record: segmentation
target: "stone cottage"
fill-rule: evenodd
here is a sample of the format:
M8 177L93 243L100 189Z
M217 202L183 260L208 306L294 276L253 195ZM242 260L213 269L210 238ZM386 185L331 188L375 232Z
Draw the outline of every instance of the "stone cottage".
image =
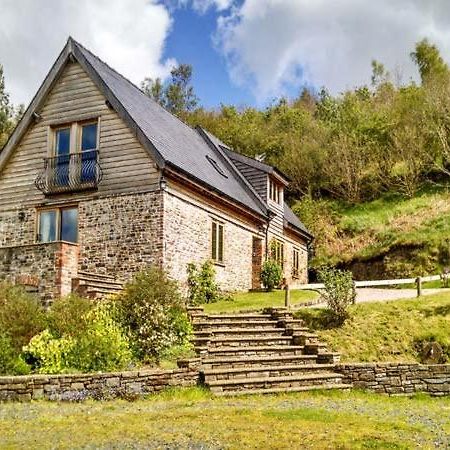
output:
M216 266L217 278L222 288L228 290L246 290L260 287L259 276L262 262L269 252L282 264L285 277L291 285L307 282L307 247L312 237L284 201L284 190L289 180L274 167L235 152L205 130L189 127L145 95L134 85L70 37L0 155L0 276L35 289L46 299L69 293L80 281L111 284L113 279L126 280L135 272L151 264L162 266L175 279L185 283L187 263L212 259Z

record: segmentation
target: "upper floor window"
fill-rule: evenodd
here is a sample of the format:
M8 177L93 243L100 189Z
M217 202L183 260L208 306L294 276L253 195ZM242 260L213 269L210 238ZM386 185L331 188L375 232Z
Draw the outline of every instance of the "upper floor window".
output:
M38 242L52 242L61 240L64 241L76 243L78 240L78 211L77 207L69 207L65 208L58 208L39 211L38 216Z
M281 204L282 200L282 187L273 180L269 178L269 199L273 201L278 204Z
M299 278L300 270L300 253L299 249L295 248L293 250L292 273L292 277L295 278Z
M223 252L224 244L224 225L216 220L212 220L212 246L211 244L212 251L212 260L216 262L223 263L224 255L224 250Z

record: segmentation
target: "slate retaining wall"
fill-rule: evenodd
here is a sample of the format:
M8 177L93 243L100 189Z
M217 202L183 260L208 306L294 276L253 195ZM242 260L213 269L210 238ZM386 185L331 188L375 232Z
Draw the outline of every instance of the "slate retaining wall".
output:
M397 394L409 394L417 392L424 392L434 396L439 396L450 395L450 364L434 365L426 365L410 363L350 363L348 364L340 364L336 366L335 370L344 375L344 383L352 384L354 388L367 389L378 393Z

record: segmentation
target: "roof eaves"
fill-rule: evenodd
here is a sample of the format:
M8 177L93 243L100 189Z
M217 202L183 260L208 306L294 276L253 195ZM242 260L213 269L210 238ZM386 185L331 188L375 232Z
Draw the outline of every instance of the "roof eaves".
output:
M64 68L71 53L72 49L72 39L69 37L64 47L58 56L24 113L21 119L13 131L0 153L0 172L2 171L10 157L12 152L34 120L33 115L42 105L42 104L57 78Z
M163 169L165 167L166 161L151 141L142 130L127 110L114 94L102 77L86 58L83 53L85 51L92 55L94 58L99 59L95 55L71 38L73 45L73 53L75 57L80 64L86 71L102 93L106 98L112 107L134 133L139 141L155 161L159 169Z

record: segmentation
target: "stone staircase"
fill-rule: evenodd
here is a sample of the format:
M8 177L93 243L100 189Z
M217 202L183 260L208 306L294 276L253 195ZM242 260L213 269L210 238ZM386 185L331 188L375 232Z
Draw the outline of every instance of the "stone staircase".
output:
M72 292L76 293L81 296L94 299L101 299L109 295L119 293L123 288L123 283L108 275L91 273L82 271L78 271L77 277L72 279Z
M344 389L352 387L342 382L342 375L334 372L335 363L339 362L339 355L328 351L325 345L319 341L317 336L304 326L303 321L294 319L286 309L268 309L260 313L251 313L208 315L204 313L203 308L189 308L189 313L194 329L194 342L195 349L200 358L200 379L217 395L237 395L301 391L317 389Z

